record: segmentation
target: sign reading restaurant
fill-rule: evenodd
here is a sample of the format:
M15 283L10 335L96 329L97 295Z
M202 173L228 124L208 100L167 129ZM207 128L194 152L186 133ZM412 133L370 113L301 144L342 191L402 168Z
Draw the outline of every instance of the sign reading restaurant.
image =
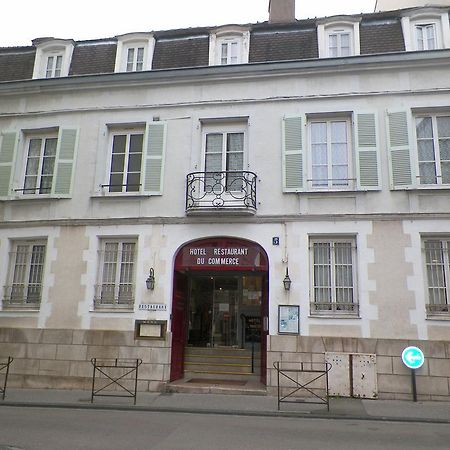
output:
M267 259L265 253L259 245L248 241L229 238L218 238L214 239L207 239L194 242L183 247L177 256L176 265L178 269L198 269L229 270L266 270L267 264Z

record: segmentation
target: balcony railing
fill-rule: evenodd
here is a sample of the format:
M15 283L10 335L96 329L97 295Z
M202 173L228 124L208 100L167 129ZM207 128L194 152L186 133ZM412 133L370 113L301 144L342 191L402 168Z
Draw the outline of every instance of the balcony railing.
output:
M428 304L427 306L426 304L427 312L430 315L436 314L449 315L450 315L450 305L448 304Z
M257 177L255 173L247 171L224 171L220 172L195 172L187 175L186 202L186 213L204 212L220 210L226 210L251 214L256 213L256 181Z
M132 285L112 285L104 284L95 286L95 292L94 305L95 309L107 309L111 308L118 309L133 309L134 303L134 289Z
M41 298L42 285L36 284L15 284L17 285L7 286L4 287L3 307L5 309L11 308L12 309L39 309Z
M336 302L310 302L311 312L312 315L340 314L359 315L359 307L358 303Z

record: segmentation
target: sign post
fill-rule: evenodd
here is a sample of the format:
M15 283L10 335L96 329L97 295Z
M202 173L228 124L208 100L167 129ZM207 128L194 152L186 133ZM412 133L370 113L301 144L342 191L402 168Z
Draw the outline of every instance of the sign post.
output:
M404 349L402 353L402 360L406 367L410 368L411 370L412 391L413 395L413 401L417 403L416 375L415 371L421 367L424 363L424 355L421 349L417 347L411 346Z

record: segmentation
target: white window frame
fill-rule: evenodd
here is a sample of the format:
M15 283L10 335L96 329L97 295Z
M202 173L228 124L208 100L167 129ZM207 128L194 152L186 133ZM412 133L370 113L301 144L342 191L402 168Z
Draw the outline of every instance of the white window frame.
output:
M422 237L422 244L424 272L426 283L426 307L428 316L441 315L450 316L450 236L432 236L427 237ZM436 290L442 292L444 296L445 302L435 302L435 299L432 299L432 292L436 293ZM440 253L440 261L435 259L430 261L428 256L433 256L426 253L436 251ZM439 244L439 248L432 249L427 245L431 243ZM435 270L441 271L441 278L439 275ZM430 275L432 279L430 281Z
M214 134L222 134L223 138L222 143L222 152L221 172L226 172L227 158L228 153L227 150L227 136L230 134L243 134L243 154L242 171L248 170L248 147L247 143L248 135L248 126L247 122L243 123L229 124L203 124L202 129L202 161L201 166L203 172L206 172L206 159L207 153L206 151L207 135Z
M35 240L27 239L25 240L15 240L11 242L11 250L9 260L9 267L8 284L5 288L3 304L3 309L31 309L38 310L42 301L43 286L45 278L45 265L47 246L47 242L44 238ZM32 291L37 289L39 290L32 296ZM20 247L22 247L22 253L18 252ZM36 261L37 256L42 259ZM40 270L35 269L40 266Z
M417 173L418 186L422 188L433 187L450 187L450 178L448 183L443 183L442 172L442 163L444 162L450 164L450 160L442 160L439 144L440 139L438 132L437 119L440 117L446 117L450 119L450 113L445 114L441 113L437 114L433 113L428 114L424 113L413 115L414 123L414 142L416 151L415 155L417 163L416 169ZM432 131L433 135L431 139L433 144L434 162L436 178L436 183L423 183L420 174L420 164L427 161L420 161L419 148L419 140L425 140L425 138L419 138L417 133L416 120L430 117L432 124ZM430 159L429 163L432 163Z
M64 54L60 52L56 52L47 55L47 60L46 73L45 77L48 78L56 78L61 77L61 73L62 65Z
M327 19L318 23L317 27L319 54L319 58L342 57L347 57L360 55L360 34L359 25L361 20L360 18L338 17L334 17L333 20ZM337 49L338 49L337 55L331 55L330 48L330 36L335 35L341 36L348 33L349 37L349 55L342 55L342 48L338 45ZM338 41L340 40L338 36Z
M353 117L350 115L321 115L317 116L313 114L307 116L307 159L308 163L307 182L307 191L352 191L356 189L356 177L354 169L354 160L355 158L353 140ZM333 166L331 163L332 159L331 124L335 122L345 122L346 126L347 142L347 175L346 184L337 183L332 177L332 172ZM313 176L313 160L312 123L325 123L327 128L327 180L316 180ZM315 181L326 181L326 184L315 184Z
M421 51L434 50L426 48L421 49L418 44L417 29L419 27L434 26L435 41L435 45L434 49L450 48L450 33L449 16L448 12L443 12L442 9L430 8L421 8L405 12L401 20L402 28L406 51Z
M68 40L49 38L35 39L33 43L36 47L36 53L33 74L33 79L66 77L68 76L75 43L73 40ZM56 68L56 62L58 57L60 57L60 67ZM49 66L49 58L53 58L53 62L50 68Z
M129 238L113 237L109 238L105 237L99 237L99 251L98 266L97 285L95 286L94 309L120 309L133 310L136 296L136 277L137 261L138 241L136 237ZM128 275L126 282L121 283L124 268L129 261L124 261L124 246L131 244L134 246L133 253L133 260L131 260L131 271ZM115 261L108 261L109 254L107 248L108 245L117 245L117 252ZM127 286L128 295L121 296L121 286ZM115 264L114 273L108 272L107 264ZM112 286L112 296L107 293L109 289L104 286ZM105 279L105 277L109 277L111 274L113 279Z
M137 124L129 127L109 127L108 149L107 170L105 179L106 183L102 185L102 192L106 195L139 195L142 191L144 171L144 159L146 136L146 129L144 124L140 125ZM127 169L130 156L129 145L130 145L131 135L138 135L142 135L142 150L141 155L140 180L139 187L135 190L127 190L128 186L127 181L128 170ZM111 182L113 155L113 151L114 137L120 135L126 135L126 144L123 168L122 186L121 190L112 190Z
M123 35L117 37L117 47L115 65L115 72L132 72L147 71L152 69L152 63L155 44L155 40L152 33L131 33ZM139 66L137 61L138 51L141 47L143 50L143 56L142 61ZM134 55L132 65L129 64L128 57L130 49L134 49Z
M356 236L309 236L309 243L310 271L310 312L311 316L336 316L340 317L345 316L359 316L359 303L357 273L357 241ZM330 263L330 284L321 288L325 289L329 289L331 294L330 301L324 302L318 302L315 295L316 288L321 289L315 283L315 273L314 246L317 244L328 244L330 247L331 262ZM336 245L346 244L351 246L351 269L352 285L344 287L342 286L337 286L336 279ZM338 302L336 293L338 289L351 289L351 301L347 302Z
M225 26L213 30L210 35L209 46L209 65L227 65L248 63L249 59L250 31L248 27L232 26ZM236 59L232 60L230 52L228 52L226 64L222 60L222 46L226 44L228 49L233 44L237 45Z
M429 23L425 24L415 24L416 44L417 50L434 50L438 48L437 34L436 29L437 28L436 23ZM433 34L432 46L429 45L428 30L431 29ZM422 45L418 44L422 41Z
M21 181L20 188L14 190L19 194L25 196L38 197L51 195L53 186L55 182L58 140L58 133L55 129L55 131L27 133L23 136L25 137L24 142L23 161L21 167L22 172L20 179ZM56 139L55 155L54 155L53 172L51 176L52 180L50 187L46 188L48 192L41 192L42 186L41 188L42 179L45 178L43 172L45 143L50 139ZM40 153L39 157L37 179L35 188L26 188L27 170L29 159L30 146L32 140L41 140ZM34 190L34 193L29 191Z

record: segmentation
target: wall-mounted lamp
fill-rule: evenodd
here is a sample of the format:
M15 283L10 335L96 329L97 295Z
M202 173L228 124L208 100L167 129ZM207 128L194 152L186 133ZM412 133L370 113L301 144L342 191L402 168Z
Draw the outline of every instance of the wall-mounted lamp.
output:
M290 290L291 284L291 280L288 273L288 268L286 268L286 274L283 280L284 289L288 291Z
M155 281L154 270L153 268L150 268L149 275L147 279L146 280L146 285L148 290L153 290L155 285Z

